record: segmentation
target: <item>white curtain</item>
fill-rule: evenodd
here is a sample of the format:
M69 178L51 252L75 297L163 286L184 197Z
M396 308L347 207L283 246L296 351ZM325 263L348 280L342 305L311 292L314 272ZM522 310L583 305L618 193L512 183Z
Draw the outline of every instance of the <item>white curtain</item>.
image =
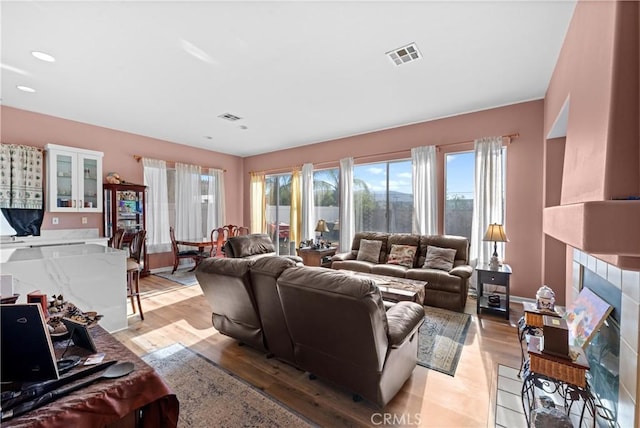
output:
M224 181L224 170L210 168L208 172L207 209L207 220L206 224L207 230L203 231L205 235L209 236L212 230L221 227L225 226L225 204Z
M304 240L313 239L315 236L315 218L314 195L314 173L313 164L307 163L302 165L302 220L301 239Z
M503 164L502 137L486 137L475 141L475 188L473 212L470 257L472 265L488 263L493 251L493 243L482 240L490 223L504 224L503 177ZM504 247L503 243L498 243L498 254L504 254Z
M412 148L411 152L412 158L412 174L414 210L413 217L413 234L432 235L437 234L437 204L436 171L436 146L424 146L420 147Z
M207 233L202 230L201 168L199 166L176 163L175 167L176 171L175 201L176 205L175 235L177 240L184 239L198 239L204 237Z
M353 193L353 158L340 159L340 250L342 252L350 251L352 242L355 232L354 206Z
M171 242L169 230L168 190L166 161L143 158L144 178L144 184L147 186L146 205L145 211L146 215L146 228L147 250L148 254L153 253L167 252L171 251Z

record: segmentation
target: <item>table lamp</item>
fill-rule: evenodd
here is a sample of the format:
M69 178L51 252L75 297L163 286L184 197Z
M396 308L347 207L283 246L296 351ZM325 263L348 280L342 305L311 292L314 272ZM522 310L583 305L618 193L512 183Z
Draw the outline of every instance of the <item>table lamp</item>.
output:
M315 232L320 232L320 236L318 240L318 245L322 239L322 238L324 232L329 232L329 230L325 220L324 219L320 219L317 223L315 230Z
M500 261L498 257L497 250L497 242L509 242L504 229L503 225L495 223L489 225L487 230L483 239L485 241L494 241L494 251L489 264L490 269L499 269L500 265Z

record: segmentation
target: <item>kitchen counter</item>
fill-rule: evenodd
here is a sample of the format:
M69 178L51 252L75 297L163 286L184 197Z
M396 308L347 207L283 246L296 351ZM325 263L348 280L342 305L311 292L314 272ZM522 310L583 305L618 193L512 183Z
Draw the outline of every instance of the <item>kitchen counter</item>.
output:
M0 267L3 275L8 274L13 275L14 293L20 293L17 303L26 303L26 294L39 290L49 297L62 294L66 300L73 303L83 311L95 311L104 316L99 324L108 331L112 332L127 328L126 266L127 252L96 244L79 244L22 248L0 248Z
M107 246L108 238L99 236L98 229L92 228L88 229L69 229L47 230L42 230L40 236L32 236L14 237L4 236L0 237L0 248L18 248L37 247L55 245L72 245L93 243Z

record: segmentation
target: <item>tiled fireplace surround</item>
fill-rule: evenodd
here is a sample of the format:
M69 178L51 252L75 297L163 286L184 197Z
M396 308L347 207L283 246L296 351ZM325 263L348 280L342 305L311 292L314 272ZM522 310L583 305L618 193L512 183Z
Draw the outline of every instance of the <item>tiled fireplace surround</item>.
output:
M572 275L572 299L575 299L579 292L581 285L583 269L589 269L608 281L622 291L621 317L620 328L620 369L619 397L618 412L618 423L620 427L640 427L640 414L638 399L640 395L638 389L640 385L638 369L639 363L640 299L640 272L636 271L623 270L575 248L573 252Z

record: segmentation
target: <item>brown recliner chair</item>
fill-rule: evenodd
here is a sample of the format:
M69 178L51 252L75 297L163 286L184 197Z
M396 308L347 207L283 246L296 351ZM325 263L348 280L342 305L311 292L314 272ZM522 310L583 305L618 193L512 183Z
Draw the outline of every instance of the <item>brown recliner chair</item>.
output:
M373 281L322 268L296 267L284 271L277 281L278 290L287 325L293 341L296 362L299 367L323 378L345 387L354 393L383 407L392 399L409 377L416 366L418 339L417 331L424 319L424 311L421 305L413 302L400 302L385 312L380 292Z
M254 261L250 259L239 259L209 258L202 261L196 271L196 276L206 298L212 309L212 321L216 330L258 349L266 350L265 341L262 326L258 314L256 302L252 288L249 270Z

